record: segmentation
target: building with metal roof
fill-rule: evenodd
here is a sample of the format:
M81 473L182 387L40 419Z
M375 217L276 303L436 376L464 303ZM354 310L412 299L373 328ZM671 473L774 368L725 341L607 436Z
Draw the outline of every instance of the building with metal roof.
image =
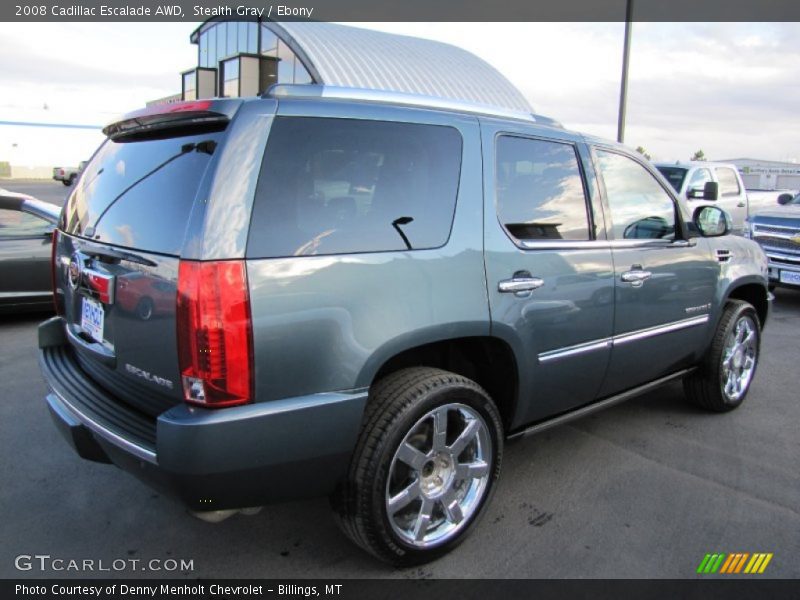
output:
M257 96L276 83L313 83L329 86L370 89L423 95L490 106L527 113L533 112L531 106L517 88L496 69L480 58L460 48L436 41L323 22L232 21L211 19L193 31L190 40L198 46L198 66L182 74L182 100L219 96Z

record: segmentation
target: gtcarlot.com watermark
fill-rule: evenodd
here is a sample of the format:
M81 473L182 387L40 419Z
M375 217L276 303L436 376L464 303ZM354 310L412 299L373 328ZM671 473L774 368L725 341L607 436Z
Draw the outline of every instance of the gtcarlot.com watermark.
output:
M14 564L16 569L20 571L61 572L120 572L129 571L164 572L179 572L194 571L194 564L193 559L157 558L148 559L130 558L101 559L85 558L76 559L72 558L55 557L47 554L21 554L15 557Z

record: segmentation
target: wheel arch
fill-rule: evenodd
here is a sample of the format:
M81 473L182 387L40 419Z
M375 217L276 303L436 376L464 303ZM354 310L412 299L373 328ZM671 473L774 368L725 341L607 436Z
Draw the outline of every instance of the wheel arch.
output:
M748 278L736 282L729 287L722 303L722 307L730 300L741 300L749 303L754 307L758 315L761 328L765 326L769 311L768 289L762 280L755 278Z
M516 357L512 347L502 339L487 334L483 331L457 337L435 337L405 344L398 340L393 343L365 366L357 379L365 386L372 386L375 382L400 369L411 367L435 367L461 375L474 381L484 388L495 403L501 416L506 432L513 421L517 405L519 389L519 375Z

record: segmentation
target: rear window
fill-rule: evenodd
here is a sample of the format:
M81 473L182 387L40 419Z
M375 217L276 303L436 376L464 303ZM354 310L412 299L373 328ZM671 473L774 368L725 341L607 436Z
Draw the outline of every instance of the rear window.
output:
M217 132L166 138L116 142L108 139L85 168L74 192L70 197L63 217L62 228L69 233L107 243L151 252L176 255L180 252L186 227L198 187L222 133Z
M453 127L378 121L323 118L282 117L273 122L258 184L248 243L248 257L276 257L428 249L443 246L449 237L456 203L461 159L461 135Z

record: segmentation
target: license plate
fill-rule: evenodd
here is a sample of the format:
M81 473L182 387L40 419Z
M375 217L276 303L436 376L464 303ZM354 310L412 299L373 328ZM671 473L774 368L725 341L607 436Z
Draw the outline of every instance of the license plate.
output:
M800 285L800 272L786 271L785 270L780 272L780 282L784 283L796 285Z
M104 316L104 312L103 305L93 299L83 296L82 302L81 327L90 337L98 342L103 342Z

